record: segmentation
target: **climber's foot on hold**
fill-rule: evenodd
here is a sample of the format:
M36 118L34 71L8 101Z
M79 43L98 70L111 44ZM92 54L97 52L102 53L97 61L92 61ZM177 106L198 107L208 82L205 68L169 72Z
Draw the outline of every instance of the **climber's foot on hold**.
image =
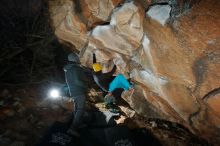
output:
M132 95L134 91L134 90L133 86L132 88L129 89L129 91Z
M132 88L128 88L130 89L128 90L123 91L122 95L123 93L123 97L128 98L129 98L133 95L134 91L134 90L133 86Z
M114 108L110 108L109 111L113 113L119 113L120 111L119 110Z

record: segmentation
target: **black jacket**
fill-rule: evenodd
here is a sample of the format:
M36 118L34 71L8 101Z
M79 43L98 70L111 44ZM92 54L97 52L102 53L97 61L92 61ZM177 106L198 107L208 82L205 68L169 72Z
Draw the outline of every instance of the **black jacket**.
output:
M96 72L93 71L93 78L96 83L103 91L108 92L109 86L109 85L112 81L113 79L114 81L115 76L113 76L113 75L117 68L115 64L113 68L110 72L106 73L102 73L102 71ZM94 53L93 56L93 64L96 63L96 57Z
M113 76L113 75L116 70L116 66L115 64L113 68L110 72L106 73L102 73L101 71L97 72L93 72L93 76L94 80L96 83L103 91L108 92L109 86L109 85L112 81L113 79L114 81L115 76Z
M65 75L66 82L68 86L70 94L70 96L73 96L84 95L86 91L88 86L87 87L87 82L88 80L86 76L82 67L78 64L71 63L73 64L68 64L64 67Z

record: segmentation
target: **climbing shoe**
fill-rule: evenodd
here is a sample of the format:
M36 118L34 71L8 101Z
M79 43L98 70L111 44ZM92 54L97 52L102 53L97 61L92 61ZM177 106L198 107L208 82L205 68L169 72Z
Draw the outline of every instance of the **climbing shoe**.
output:
M106 95L104 98L104 102L107 104L115 103L116 101L115 97L110 95Z
M109 111L113 113L119 113L120 111L119 110L114 108L110 108Z

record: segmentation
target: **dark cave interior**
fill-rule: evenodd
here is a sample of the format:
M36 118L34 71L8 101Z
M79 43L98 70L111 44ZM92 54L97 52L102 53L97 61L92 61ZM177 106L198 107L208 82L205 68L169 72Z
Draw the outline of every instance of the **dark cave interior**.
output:
M41 134L55 121L67 121L71 115L72 105L66 101L51 101L44 97L52 85L65 83L63 67L67 62L67 56L71 51L70 47L59 42L50 23L50 19L47 0L0 0L0 66L1 70L0 75L0 119L2 123L0 127L0 146L8 145L13 146L17 145L22 146L29 146L34 145L38 142L42 135ZM144 125L146 125L157 133L161 133L172 138L171 142L164 145L174 144L177 139L183 142L179 145L211 145L205 140L191 133L188 129L181 125L157 119L146 119L138 115L133 119ZM102 94L95 84L91 81L94 87L91 89L89 94L91 103L87 103L88 109L94 110L94 101L99 101ZM177 15L195 3L199 2L200 0L194 1L190 0L188 4L183 6L175 1L171 4L178 7L178 9L173 9L173 17ZM126 124L134 127L133 120L127 120ZM161 2L161 4L169 2L165 0ZM93 94L96 96L93 102ZM120 102L124 106L124 100ZM110 23L108 22L102 24L105 25ZM142 0L137 0L142 3ZM159 3L155 0L154 3Z
M48 81L57 80L63 81L62 67L66 62L66 55L68 51L63 51L65 47L60 44L53 33L49 23L48 10L46 2L37 0L21 0L2 0L0 7L0 20L1 18L0 27L1 37L0 44L1 48L0 52L0 65L1 69L0 78L0 85L19 84L30 84L44 82Z

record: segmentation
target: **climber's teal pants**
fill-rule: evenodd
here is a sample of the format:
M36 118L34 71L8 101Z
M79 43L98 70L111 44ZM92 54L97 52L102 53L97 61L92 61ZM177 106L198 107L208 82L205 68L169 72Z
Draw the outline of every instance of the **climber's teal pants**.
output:
M116 88L123 88L125 90L129 90L129 88L133 85L129 84L129 83L127 79L121 74L119 74L119 76L118 74L110 84L109 87L109 92L113 92Z

